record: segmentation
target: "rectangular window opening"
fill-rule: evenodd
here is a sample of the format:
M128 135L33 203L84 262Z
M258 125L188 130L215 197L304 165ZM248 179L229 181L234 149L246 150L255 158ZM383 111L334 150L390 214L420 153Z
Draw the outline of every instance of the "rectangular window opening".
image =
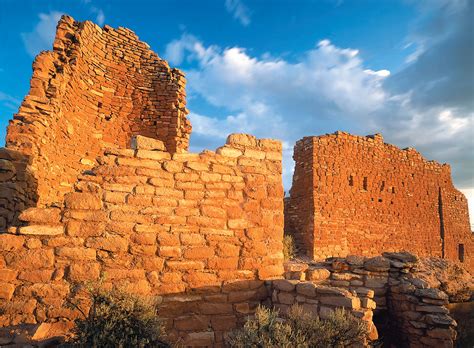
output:
M458 257L460 262L464 262L465 258L465 255L464 244L459 244L458 247Z
M351 174L349 177L349 186L354 186L354 178Z
M368 188L368 181L367 177L364 177L363 182L363 188L366 192Z

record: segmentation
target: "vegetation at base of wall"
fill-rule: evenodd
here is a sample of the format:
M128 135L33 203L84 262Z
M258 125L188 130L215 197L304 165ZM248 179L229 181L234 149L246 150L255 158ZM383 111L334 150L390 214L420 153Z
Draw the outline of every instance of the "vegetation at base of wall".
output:
M293 237L290 235L285 235L283 241L283 248L284 260L289 260L295 257L296 253L296 249Z
M280 347L284 348L297 347L301 348L312 347L331 347L340 348L364 342L368 333L366 324L343 309L337 309L325 319L321 319L309 313L305 312L301 306L293 305L286 316L281 317L278 310L258 306L254 317L248 319L242 329L237 330L230 334L227 343L232 347L240 348L261 347Z
M75 321L74 337L71 345L82 347L92 347L109 348L116 347L120 348L131 347L138 347L142 348L151 347L157 347L162 348L171 346L165 340L166 336L164 330L163 325L157 314L157 307L154 301L149 300L119 291L107 291L95 289L89 291L91 303L91 307L87 315L83 313L84 317Z

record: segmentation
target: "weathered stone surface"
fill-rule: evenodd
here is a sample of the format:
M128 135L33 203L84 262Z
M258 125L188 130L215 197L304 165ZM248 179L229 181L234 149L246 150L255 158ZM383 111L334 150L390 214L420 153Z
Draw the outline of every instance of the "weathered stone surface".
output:
M282 279L283 280L275 280L272 282L273 286L279 290L289 292L294 290L296 285L297 283L298 285L298 281Z
M17 230L19 234L28 235L38 235L53 236L60 235L64 233L64 227L62 226L58 226L36 225L30 225L28 226L21 227Z
M0 299L9 301L12 297L15 290L15 286L12 284L0 282Z
M316 260L331 257L344 257L352 254L370 256L375 256L387 251L401 251L386 253L382 256L397 261L403 273L418 260L412 253L422 256L444 257L457 262L461 257L470 270L474 268L473 250L474 246L469 220L467 201L463 194L454 188L449 166L425 159L415 149L400 149L384 142L382 135L358 136L339 131L332 134L305 137L299 140L294 147L295 170L289 199L285 200L285 228L287 234L293 234L301 252ZM386 262L374 263L370 271L383 271L389 268ZM440 232L440 220L446 234L442 242ZM461 245L465 255L460 256L459 252ZM354 259L349 259L351 265L357 265Z
M59 224L61 217L61 210L58 208L29 208L21 212L19 216L19 220L28 222L48 224Z
M381 256L377 256L366 260L364 263L364 268L370 271L381 272L388 271L390 268L390 261L387 259Z
M3 251L12 251L19 250L23 245L25 240L24 237L12 235L10 234L0 234L0 250Z
M299 294L310 297L314 297L316 294L316 287L314 283L310 282L304 282L302 283L298 283L296 286L296 292Z
M324 268L318 268L316 269L309 269L307 272L307 279L313 281L323 281L329 278L330 274L329 270L328 270Z
M142 136L140 135L136 135L131 138L131 148L135 150L151 150L166 151L166 148L164 143L160 140Z
M444 292L438 289L428 288L426 289L418 289L415 291L415 295L421 297L437 300L446 300L448 299L448 295Z

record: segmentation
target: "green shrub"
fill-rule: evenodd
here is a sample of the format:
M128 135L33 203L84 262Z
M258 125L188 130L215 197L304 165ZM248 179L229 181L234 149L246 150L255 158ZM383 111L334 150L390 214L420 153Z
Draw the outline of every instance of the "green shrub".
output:
M302 307L295 305L290 308L289 312L284 318L280 318L278 310L261 307L257 308L254 318L249 318L242 329L235 331L229 335L228 344L232 347L242 348L253 347L259 347L263 348L272 347L279 347L283 348L296 347L300 348L319 347L323 348L330 347L347 347L353 344L364 342L367 334L367 329L365 324L360 320L342 309L337 309L326 319L321 319L303 311Z
M164 332L162 322L157 316L156 305L151 301L118 291L107 291L94 289L89 291L91 301L91 305L88 315L84 314L84 318L76 320L75 324L73 344L82 347L99 347L103 348L112 347L143 347L170 347L164 340Z
M293 237L290 235L284 235L283 244L283 249L284 259L287 260L294 258L296 253L296 250Z

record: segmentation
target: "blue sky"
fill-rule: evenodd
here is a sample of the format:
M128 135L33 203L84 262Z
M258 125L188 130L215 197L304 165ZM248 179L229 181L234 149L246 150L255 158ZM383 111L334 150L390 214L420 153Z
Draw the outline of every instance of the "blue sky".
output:
M41 50L51 49L57 20L64 12L79 20L92 20L100 25L123 26L132 29L162 57L186 72L188 80L188 106L194 130L191 140L191 150L212 149L224 143L226 134L233 132L249 132L261 137L274 137L284 140L284 180L286 188L290 187L292 167L291 155L293 143L304 135L315 135L341 130L363 135L381 131L387 141L401 147L411 146L417 148L426 158L451 163L455 184L474 202L474 51L473 2L468 0L365 0L252 1L248 0L166 1L123 1L79 0L75 1L1 0L0 27L2 46L0 53L0 139L4 139L6 126L28 90L33 57Z

